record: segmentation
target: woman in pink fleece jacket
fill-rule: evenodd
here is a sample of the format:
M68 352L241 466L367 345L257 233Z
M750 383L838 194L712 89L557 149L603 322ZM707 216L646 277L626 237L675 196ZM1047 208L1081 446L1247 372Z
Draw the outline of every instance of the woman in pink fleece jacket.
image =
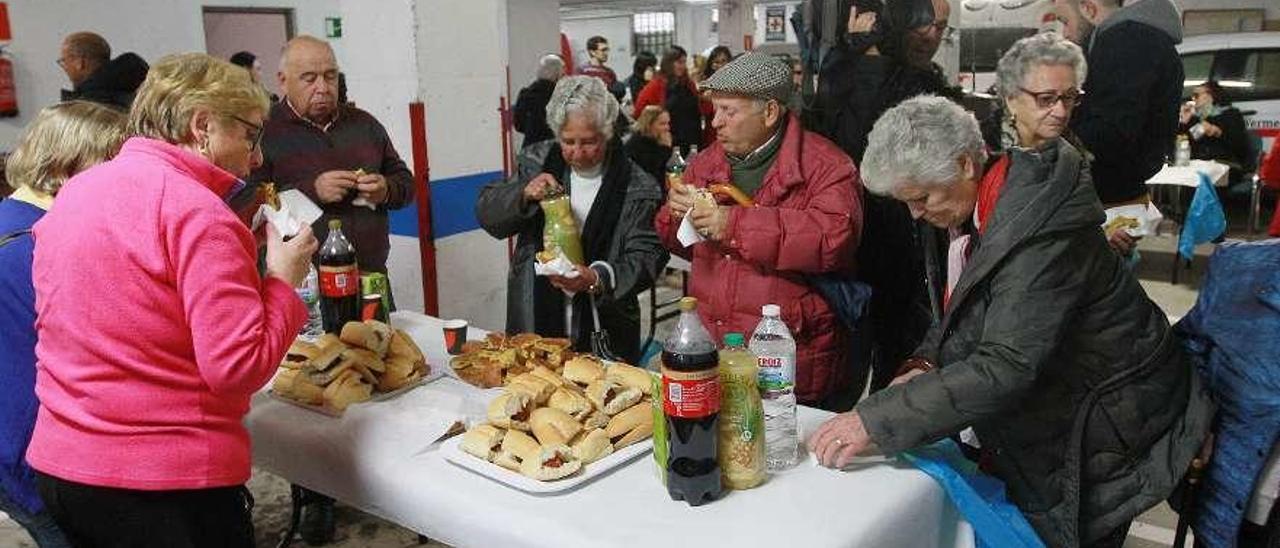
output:
M301 282L317 243L308 228L286 243L268 226L265 280L257 274L255 238L224 202L242 177L263 160L258 143L269 99L244 70L203 54L183 54L163 58L149 71L129 114L129 138L116 158L71 178L62 188L55 206L35 227L34 279L38 330L36 391L41 404L27 458L36 471L40 496L74 545L82 546L253 546L253 535L244 483L250 476L250 440L242 423L251 395L266 383L308 314L293 288Z

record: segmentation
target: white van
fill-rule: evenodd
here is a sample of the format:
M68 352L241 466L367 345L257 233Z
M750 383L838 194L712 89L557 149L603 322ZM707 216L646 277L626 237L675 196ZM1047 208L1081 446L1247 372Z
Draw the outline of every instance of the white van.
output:
M1211 78L1221 84L1228 99L1243 112L1255 112L1247 117L1248 127L1264 139L1264 151L1269 149L1272 139L1280 135L1280 32L1253 32L1245 33L1210 34L1187 37L1177 48L1181 56L1185 74L1184 97L1189 97L1193 87Z

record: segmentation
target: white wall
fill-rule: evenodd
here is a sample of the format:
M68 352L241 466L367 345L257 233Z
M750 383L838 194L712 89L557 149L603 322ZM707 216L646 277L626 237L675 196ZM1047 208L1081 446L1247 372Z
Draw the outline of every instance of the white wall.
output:
M201 3L193 0L8 0L9 13L14 39L6 50L13 62L21 117L0 119L0 152L12 149L21 130L40 108L59 101L61 89L71 86L56 63L62 38L71 32L87 30L99 33L112 45L113 55L132 50L151 63L167 53L205 51ZM337 0L218 0L217 5L224 7L252 6L290 7L295 10L295 32L323 35L323 18L336 14ZM343 55L340 44L334 44L341 62ZM274 68L264 67L264 74L274 73Z
M607 64L622 79L630 74L633 55L632 42L633 23L630 15L582 18L567 18L562 21L560 27L569 39L573 52L575 63L579 66L587 62L586 41L591 37L597 35L605 37L611 46L610 58ZM661 55L658 51L654 54Z
M678 7L674 10L676 29L676 44L682 46L691 54L701 54L707 52L718 44L718 33L712 31L712 12L715 6L709 5L691 5ZM731 48L735 53L741 53L741 43ZM663 52L653 52L660 57Z
M507 33L506 48L510 75L508 104L513 105L520 90L534 81L540 58L549 53L560 54L560 27L559 0L507 0ZM519 150L523 137L519 132L513 132L512 145L514 150ZM620 78L626 76L619 71Z

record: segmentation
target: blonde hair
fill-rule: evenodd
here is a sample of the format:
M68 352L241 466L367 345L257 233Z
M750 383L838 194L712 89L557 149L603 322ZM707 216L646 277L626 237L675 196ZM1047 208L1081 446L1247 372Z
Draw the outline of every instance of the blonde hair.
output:
M16 189L26 186L42 194L56 195L65 181L83 170L110 159L117 153L124 140L126 116L123 112L100 104L84 101L71 101L53 105L42 109L24 131L15 150L11 153L5 167L8 183Z
M191 118L200 110L208 110L227 123L234 116L245 116L254 111L268 112L269 98L264 89L252 81L250 73L242 68L203 53L183 53L164 57L152 66L138 92L129 115L128 134L158 139L174 144L188 144L194 141L191 131Z
M667 112L662 106L656 105L647 105L641 112L632 125L632 131L637 134L653 138L657 137L654 133L653 125L662 114Z

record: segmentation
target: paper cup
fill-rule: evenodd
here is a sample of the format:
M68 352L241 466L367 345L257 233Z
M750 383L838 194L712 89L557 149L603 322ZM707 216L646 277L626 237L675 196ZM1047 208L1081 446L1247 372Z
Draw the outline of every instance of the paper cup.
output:
M443 329L444 341L448 354L453 355L461 354L463 345L467 340L467 333L468 321L459 319L443 321Z

